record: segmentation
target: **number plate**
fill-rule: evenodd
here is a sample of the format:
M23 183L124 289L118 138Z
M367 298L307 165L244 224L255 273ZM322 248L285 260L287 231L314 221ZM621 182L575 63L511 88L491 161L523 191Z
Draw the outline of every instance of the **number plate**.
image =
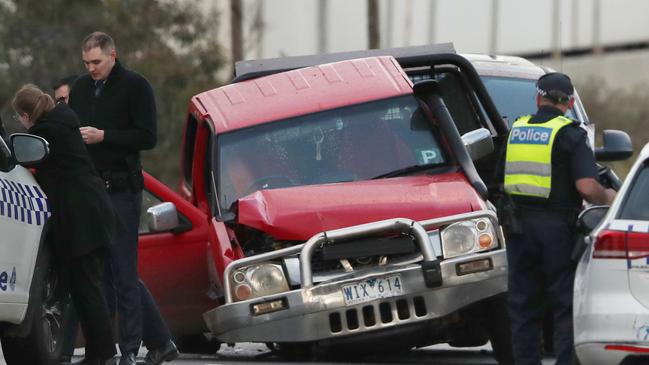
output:
M394 276L380 277L369 279L351 284L345 285L341 289L344 300L347 306L371 301L380 298L387 298L403 294L403 287L400 275L392 275Z

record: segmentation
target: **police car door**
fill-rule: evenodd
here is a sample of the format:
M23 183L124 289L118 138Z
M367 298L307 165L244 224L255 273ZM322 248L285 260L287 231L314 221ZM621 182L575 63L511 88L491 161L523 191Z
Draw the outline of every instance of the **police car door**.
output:
M29 297L29 291L44 224L50 213L46 197L29 171L20 166L14 166L9 149L1 138L0 140L0 322L6 322L17 323L21 321L25 313Z

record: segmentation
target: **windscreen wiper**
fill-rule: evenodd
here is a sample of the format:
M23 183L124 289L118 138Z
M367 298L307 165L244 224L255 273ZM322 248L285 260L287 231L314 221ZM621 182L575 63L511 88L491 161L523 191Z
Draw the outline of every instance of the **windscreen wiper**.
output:
M398 176L407 175L416 172L423 171L442 166L444 164L432 163L430 164L414 165L399 169L383 174L374 177L371 179L377 179L394 177Z

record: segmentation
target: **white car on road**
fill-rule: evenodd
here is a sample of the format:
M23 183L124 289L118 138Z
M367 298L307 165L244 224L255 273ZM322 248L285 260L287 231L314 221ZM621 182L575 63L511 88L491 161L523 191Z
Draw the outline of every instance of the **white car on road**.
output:
M586 238L587 247L578 265L574 289L574 332L576 353L582 365L646 364L649 360L649 144L647 144L634 164L611 207L592 207L583 212L579 223L588 228L596 227Z
M47 219L51 213L47 198L29 171L16 163L35 163L45 158L48 152L47 142L42 138L30 135L16 134L11 137L11 150L0 137L0 340L5 361L9 365L48 365L56 363L61 351L63 331L68 305L67 295L62 292L58 273L54 269L53 258L45 241Z

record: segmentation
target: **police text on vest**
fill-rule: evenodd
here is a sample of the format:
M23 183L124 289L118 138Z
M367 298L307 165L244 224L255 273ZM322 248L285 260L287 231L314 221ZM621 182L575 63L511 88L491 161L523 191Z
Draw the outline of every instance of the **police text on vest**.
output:
M552 133L552 129L543 127L517 127L512 130L510 140L510 144L548 144Z

